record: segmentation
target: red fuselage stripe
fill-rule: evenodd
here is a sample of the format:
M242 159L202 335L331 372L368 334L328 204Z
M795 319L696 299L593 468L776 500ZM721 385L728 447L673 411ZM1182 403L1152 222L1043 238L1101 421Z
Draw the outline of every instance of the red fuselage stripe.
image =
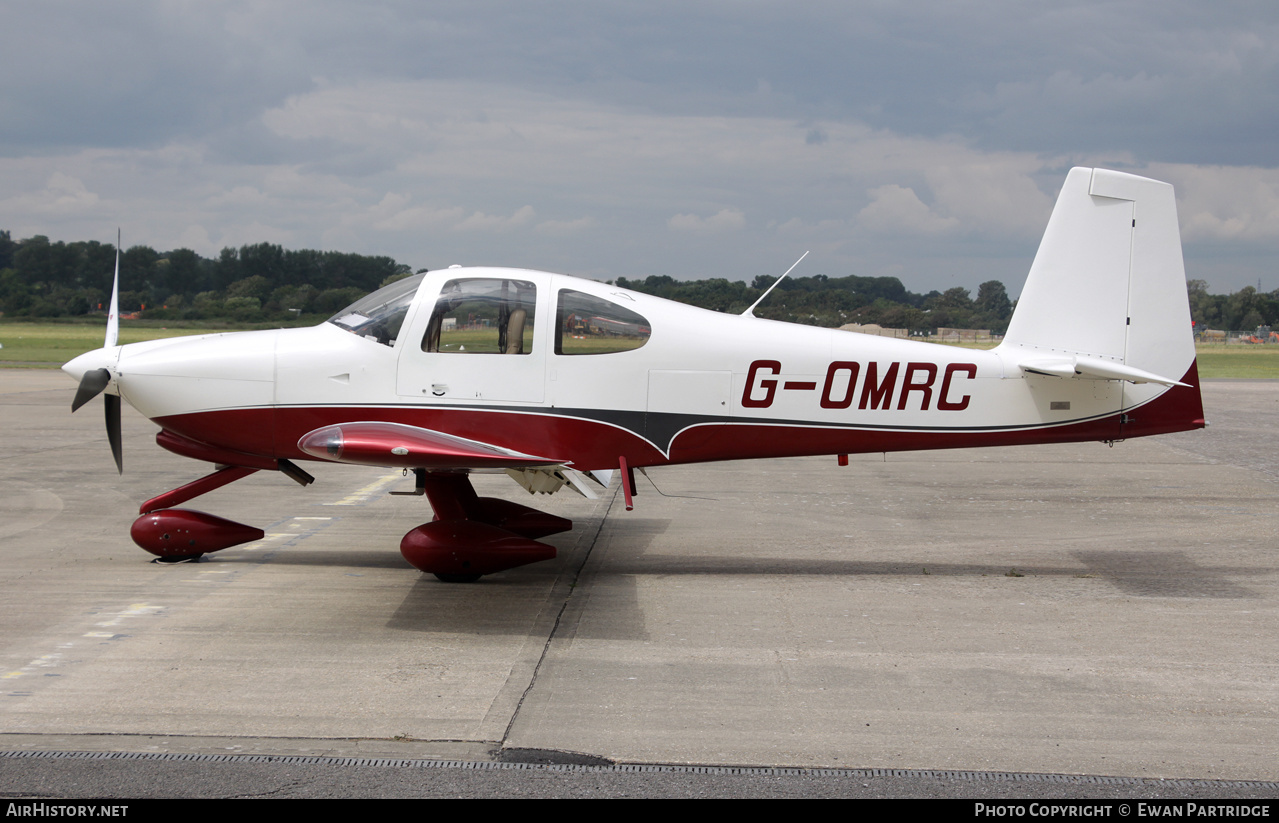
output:
M673 438L667 455L639 432L582 416L567 416L547 410L527 411L448 407L380 407L350 406L268 407L212 411L159 418L155 421L165 428L195 440L245 452L254 443L256 453L275 458L314 459L299 450L296 443L305 434L326 425L376 419L445 433L526 453L564 456L583 469L615 467L621 455L632 466L823 454L839 454L1121 439L1203 427L1203 414L1196 368L1193 364L1182 380L1192 387L1174 387L1142 406L1099 418L1058 425L1031 426L1014 429L873 429L742 419L693 420ZM260 448L266 441L274 444L270 450Z

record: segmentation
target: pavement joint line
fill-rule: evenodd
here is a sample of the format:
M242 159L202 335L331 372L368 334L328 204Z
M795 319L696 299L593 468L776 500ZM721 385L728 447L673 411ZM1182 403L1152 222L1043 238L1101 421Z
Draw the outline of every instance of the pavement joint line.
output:
M583 536L578 540L585 542L587 548L582 554L580 561L572 571L572 578L567 596L563 599L534 668L532 675L509 718L499 745L504 747L509 738L525 702L537 682L540 672L559 630L564 615L572 599L583 569L609 516L612 512L617 500L619 485L612 493L608 506L596 525L594 532Z
M848 779L891 778L931 778L977 782L1050 783L1066 785L1106 785L1144 787L1207 788L1246 788L1279 791L1279 781L1228 780L1133 777L997 771L871 768L787 767L680 764L622 763L598 765L345 756L133 752L51 751L0 751L0 758L170 761L244 763L277 763L283 765L315 765L438 769L493 770L599 773L658 773L712 775L833 777Z

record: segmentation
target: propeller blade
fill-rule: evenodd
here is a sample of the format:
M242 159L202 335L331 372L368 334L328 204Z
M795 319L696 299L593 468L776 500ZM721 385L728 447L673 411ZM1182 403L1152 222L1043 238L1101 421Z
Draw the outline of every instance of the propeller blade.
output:
M104 395L105 407L105 418L108 438L114 459L117 466L118 473L122 474L121 408L121 401L118 395Z
M117 345L119 333L119 312L118 308L119 282L120 248L120 233L118 228L117 247L112 292L109 306L107 326L103 348L109 348Z
M104 390L110 382L111 375L108 369L101 368L85 372L81 380L72 404L73 413Z

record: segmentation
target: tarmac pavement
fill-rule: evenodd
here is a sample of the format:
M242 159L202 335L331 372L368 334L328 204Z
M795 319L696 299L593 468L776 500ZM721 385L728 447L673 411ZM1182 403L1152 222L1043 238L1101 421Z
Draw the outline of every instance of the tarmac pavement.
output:
M140 501L202 475L203 466L157 448L153 425L125 406L123 477L115 474L97 401L70 415L74 384L59 372L3 370L0 384L0 750L251 753L487 761L515 760L969 771L1279 781L1279 381L1206 381L1209 430L1105 446L1098 443L861 456L842 469L831 457L653 469L629 514L614 492L595 502L565 493L534 500L503 476L478 477L476 488L572 518L575 531L552 537L560 558L462 585L446 585L409 567L397 551L402 534L431 516L424 499L386 495L413 482L389 470L307 464L318 482L304 489L275 473L260 472L188 505L266 529L267 540L225 550L198 564L158 567L127 538ZM0 764L0 793L19 791L4 778L15 770Z

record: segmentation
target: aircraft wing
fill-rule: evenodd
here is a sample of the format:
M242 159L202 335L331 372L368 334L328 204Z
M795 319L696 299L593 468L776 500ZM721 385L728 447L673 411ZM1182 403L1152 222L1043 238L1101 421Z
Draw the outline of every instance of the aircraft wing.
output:
M527 469L563 465L563 460L526 454L485 443L418 427L390 422L365 421L336 424L315 429L298 440L298 449L312 456L327 461L364 465L437 470L498 468L503 469Z

